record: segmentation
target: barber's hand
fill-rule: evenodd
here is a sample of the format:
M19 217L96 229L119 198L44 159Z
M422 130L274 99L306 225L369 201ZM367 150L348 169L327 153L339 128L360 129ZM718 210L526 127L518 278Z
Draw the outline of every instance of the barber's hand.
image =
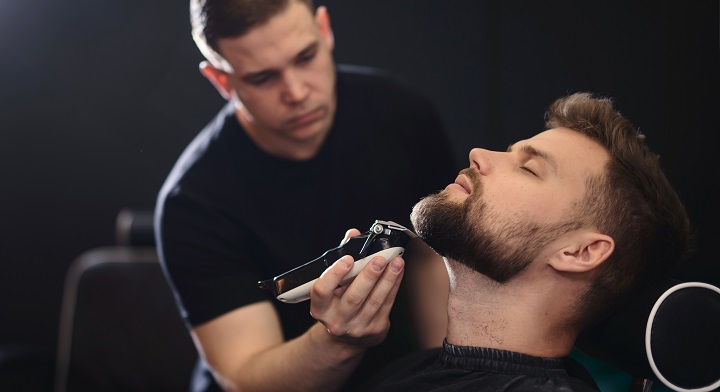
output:
M343 342L360 347L370 347L381 343L385 338L390 327L389 314L397 294L404 273L404 260L400 257L396 257L388 265L383 257L377 256L370 261L347 287L337 287L353 266L355 260L350 256L344 256L327 269L314 285L311 291L311 315L325 326L330 335ZM351 229L346 234L343 243L353 236L361 234L357 229Z

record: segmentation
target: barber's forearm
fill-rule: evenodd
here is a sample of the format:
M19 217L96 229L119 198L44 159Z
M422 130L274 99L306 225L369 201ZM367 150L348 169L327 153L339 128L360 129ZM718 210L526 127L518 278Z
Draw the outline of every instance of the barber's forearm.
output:
M239 367L234 369L214 369L213 371L221 386L227 391L334 391L340 389L355 369L363 356L365 349L342 342L332 337L321 323L317 323L305 333L299 337L254 355Z
M280 334L266 334L267 328L278 327L277 322L266 324L258 321L249 327L239 321L241 317L254 314L267 316L267 303L242 309L208 325L196 328L196 332L206 344L210 364L215 370L217 379L226 390L261 391L330 391L339 389L357 366L366 348L377 345L385 339L390 326L389 315L403 277L404 260L398 256L389 263L382 257L375 257L366 265L349 285L338 288L342 280L355 265L351 256L344 256L326 270L313 286L311 293L311 315L319 322L298 338L283 343ZM234 348L226 342L235 342Z

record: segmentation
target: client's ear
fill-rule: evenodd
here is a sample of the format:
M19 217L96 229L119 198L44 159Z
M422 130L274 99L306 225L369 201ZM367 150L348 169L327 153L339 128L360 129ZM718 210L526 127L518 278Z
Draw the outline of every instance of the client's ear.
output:
M560 249L550 257L549 263L553 268L559 271L572 272L584 272L592 270L601 264L611 255L614 250L614 241L610 236L593 232L581 232L572 235L570 244Z

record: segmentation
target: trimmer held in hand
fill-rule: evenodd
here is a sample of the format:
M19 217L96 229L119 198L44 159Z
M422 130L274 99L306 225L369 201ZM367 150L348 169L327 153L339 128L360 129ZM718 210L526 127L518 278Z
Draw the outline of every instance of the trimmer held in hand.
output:
M370 260L377 256L383 256L388 262L404 253L406 245L410 239L417 237L417 235L403 226L391 221L376 220L368 231L360 235L352 237L342 245L327 251L318 258L273 278L257 282L260 288L270 290L279 301L290 303L296 303L310 299L310 291L312 286L325 270L340 258L346 255L352 256L355 261L353 268L339 284L343 285L355 278Z

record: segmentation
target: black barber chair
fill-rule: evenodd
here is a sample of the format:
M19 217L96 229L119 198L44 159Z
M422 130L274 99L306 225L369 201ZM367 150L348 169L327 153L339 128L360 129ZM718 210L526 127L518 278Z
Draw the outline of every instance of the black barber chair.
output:
M605 321L579 338L576 345L580 352L614 365L632 377L630 391L646 392L656 390L652 384L659 385L674 391L720 391L720 288L701 282L681 282L671 279L665 279L646 290Z
M161 269L154 246L152 230L152 213L124 210L117 216L117 246L97 248L86 251L73 262L66 277L61 313L58 353L54 390L58 392L97 391L188 391L190 376L198 354L175 305L173 295Z

